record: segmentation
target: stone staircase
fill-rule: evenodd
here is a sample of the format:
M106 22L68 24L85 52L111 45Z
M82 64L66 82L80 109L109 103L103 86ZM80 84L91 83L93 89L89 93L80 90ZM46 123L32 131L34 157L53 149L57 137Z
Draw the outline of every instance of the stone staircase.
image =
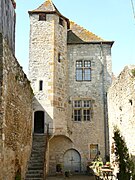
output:
M44 158L45 160L44 156L46 149L46 136L43 134L34 134L33 137L33 141L31 155L28 165L28 170L27 168L26 176L25 180L43 180L44 178L43 171L44 173Z

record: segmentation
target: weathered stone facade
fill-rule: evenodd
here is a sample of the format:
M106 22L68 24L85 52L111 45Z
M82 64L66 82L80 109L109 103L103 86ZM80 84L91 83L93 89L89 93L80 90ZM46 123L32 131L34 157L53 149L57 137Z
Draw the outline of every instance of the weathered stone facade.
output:
M126 66L124 69L116 79L113 83L110 89L109 88L108 99L108 104L109 110L108 108L109 116L109 121L110 147L111 161L113 161L115 156L113 155L111 149L112 151L113 143L113 138L112 140L113 134L114 126L117 126L120 131L121 134L124 138L126 143L129 150L129 153L133 155L134 158L135 154L135 144L134 140L135 136L135 72L135 66Z
M48 152L48 170L49 174L55 174L57 165L61 164L63 171L68 169L74 172L82 172L86 171L87 163L91 161L94 157L90 157L90 145L98 145L98 149L101 153L101 156L104 160L106 155L108 155L108 135L106 94L111 83L111 77L112 73L111 66L111 47L113 43L112 41L105 41L92 33L84 29L78 25L70 21L59 12L51 1L48 0L35 10L29 11L30 17L30 49L29 72L29 76L35 97L33 104L34 111L33 128L34 133L46 133L46 125L49 124L49 130L50 136ZM75 121L75 112L73 107L76 100L90 102L90 113L88 121ZM88 61L92 64L90 68L91 78L89 81L76 81L77 72L76 67L77 61ZM76 164L72 168L71 161L67 157L71 156L72 161L76 160Z
M15 15L14 8L10 0L6 0L0 1L0 180L14 180L17 172L21 175L21 179L23 179L25 175L27 164L31 150L32 134L32 102L33 92L31 88L30 83L14 55L14 49L15 41L14 37L15 33Z
M0 3L0 32L3 34L4 40L5 38L8 43L9 47L12 51L14 54L15 52L15 26L16 20L15 22L16 17L14 16L16 16L13 5L11 0L1 0Z
M7 43L0 33L0 65L1 63L0 72L1 76L0 77L1 86L0 87L1 94L0 96L1 102L0 107L1 111L0 122L0 180L11 180L15 178L15 174L19 169L21 172L22 178L24 177L26 169L27 163L30 153L31 149L32 125L32 99L33 95L31 87L29 82L26 76L23 72L22 69L13 55Z

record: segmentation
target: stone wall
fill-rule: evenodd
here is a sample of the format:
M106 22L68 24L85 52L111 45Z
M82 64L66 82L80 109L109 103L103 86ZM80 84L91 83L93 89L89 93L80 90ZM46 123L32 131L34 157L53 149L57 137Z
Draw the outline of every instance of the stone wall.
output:
M1 0L0 3L0 33L2 33L4 37L7 41L9 46L13 53L15 53L15 11L12 3L11 0Z
M92 44L88 44L68 45L68 60L69 82L69 90L68 88L70 104L69 107L68 123L68 127L72 133L71 138L76 145L77 149L79 149L84 155L82 162L86 166L88 161L90 161L90 144L98 144L100 152L101 152L101 156L104 161L105 154L106 156L108 152L107 145L108 147L107 126L107 121L106 110L107 112L106 103L106 94L111 83L111 45L102 45L102 50L100 44ZM74 122L73 117L73 101L77 99L78 100L85 100L90 99L92 103L92 116L91 121L78 122ZM76 60L91 60L91 81L81 81L83 82L76 81Z
M34 111L45 111L45 122L50 124L50 128L54 130L52 121L53 117L53 95L54 83L53 85L54 77L54 73L53 75L54 69L54 57L53 53L54 49L54 25L53 18L54 20L54 15L47 14L46 17L46 21L39 21L39 15L37 14L30 14L30 21L31 25L30 34L30 46L29 73L29 80L30 78L32 88L35 95L35 99L33 103ZM40 80L43 81L43 89L39 91L39 84Z
M45 124L49 124L50 132L51 133L57 129L58 133L66 128L66 123L65 119L66 119L67 97L67 53L66 55L67 49L67 25L65 20L64 23L65 23L64 27L59 24L59 16L54 14L46 14L46 21L39 21L39 14L32 13L34 14L30 14L31 31L30 36L30 49L29 72L29 78L35 95L34 106L34 111L45 111ZM43 82L43 89L39 91L39 83L41 79ZM58 55L60 59L60 62L58 62ZM57 128L54 127L57 126Z
M0 172L0 179L5 180L3 179L10 180L15 179L15 175L18 170L21 171L21 176L23 180L25 172L31 149L32 135L32 99L33 95L32 90L30 86L30 83L16 59L13 55L8 45L7 41L3 37L0 33L0 94L1 103L0 106L1 111L0 118L0 167L1 165Z
M68 100L67 102L68 94L67 88L68 86L68 70L67 51L67 23L63 18L63 26L59 24L59 16L56 16L55 21L55 29L54 34L55 32L54 43L54 48L55 46L54 53L54 99L53 103L54 109L54 118L55 130L55 134L66 134L67 130L67 118Z
M42 122L45 124L49 124L49 131L50 135L48 152L47 173L54 174L56 173L56 165L60 163L63 167L67 165L67 155L72 152L76 154L74 158L78 155L79 161L78 171L86 172L87 163L94 158L90 158L90 144L98 144L103 160L108 151L107 122L107 105L106 94L111 84L112 67L111 66L111 50L112 42L101 41L83 42L76 44L68 43L67 32L68 32L67 25L67 21L63 18L62 24L60 24L60 13L54 13L45 10L43 4L39 9L46 13L46 17L44 20L39 19L39 13L38 9L30 12L30 49L29 72L29 76L34 93L35 96L33 105L34 112L39 111L44 111L44 118ZM76 99L90 99L92 103L91 106L91 121L75 122L73 118L73 101ZM92 77L91 81L77 82L75 77L76 71L76 60L90 60L92 65L91 69ZM40 83L42 80L42 87L40 90ZM43 133L47 133L45 129ZM46 3L49 4L50 0Z
M132 73L132 69L135 72L135 66L128 66L124 68L124 69L120 74L116 80L114 80L114 81L110 89L109 88L108 101L109 120L110 140L110 153L112 152L113 138L112 140L114 126L116 126L118 127L120 131L122 136L124 137L128 148L130 153L134 156L135 156L135 144L134 140L135 136L135 73ZM111 161L115 160L114 159L114 154L111 154Z

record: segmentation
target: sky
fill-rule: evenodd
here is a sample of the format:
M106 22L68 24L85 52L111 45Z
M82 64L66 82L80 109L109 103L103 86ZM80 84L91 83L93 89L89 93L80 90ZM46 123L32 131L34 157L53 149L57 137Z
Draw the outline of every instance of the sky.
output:
M115 41L112 50L112 69L113 73L117 76L123 69L126 65L135 64L135 20L132 7L131 0L53 0L53 2L57 8L64 16L80 25L86 29L92 32L105 40L111 41ZM30 24L28 12L29 10L33 10L40 6L46 0L30 0L26 1L22 0L16 0L17 5L16 10L16 56L25 73L28 74L29 52L29 42ZM134 6L135 4L135 0L133 0Z

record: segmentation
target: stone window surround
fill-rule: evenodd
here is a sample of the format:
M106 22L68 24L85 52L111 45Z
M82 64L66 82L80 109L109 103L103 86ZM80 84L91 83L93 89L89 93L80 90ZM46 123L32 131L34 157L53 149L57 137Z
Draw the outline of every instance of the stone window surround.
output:
M43 80L39 80L39 91L42 91L43 89Z
M98 143L91 143L89 144L89 159L93 160L95 158L100 154L100 151L99 151L99 146L101 146ZM95 147L96 153L95 153L95 156L93 152L93 155L92 155L92 148L91 148L93 146ZM97 148L96 147L97 147ZM94 148L93 149L94 149ZM93 155L94 155L94 156Z
M59 19L59 24L64 27L64 21L60 16Z
M58 56L58 61L60 64L61 60L61 53L59 51Z
M75 71L75 78L77 82L78 82L87 81L85 82L91 81L91 68L92 70L91 65L92 63L90 59L89 60L87 59L79 59L81 60L76 60Z
M76 122L91 122L92 116L92 100L87 98L88 99L84 98L86 99L80 99L76 98L78 99L74 99L72 105L73 110L73 114L72 118L73 116L73 121ZM76 121L75 119L76 117Z
M39 21L46 21L46 13L39 13Z

